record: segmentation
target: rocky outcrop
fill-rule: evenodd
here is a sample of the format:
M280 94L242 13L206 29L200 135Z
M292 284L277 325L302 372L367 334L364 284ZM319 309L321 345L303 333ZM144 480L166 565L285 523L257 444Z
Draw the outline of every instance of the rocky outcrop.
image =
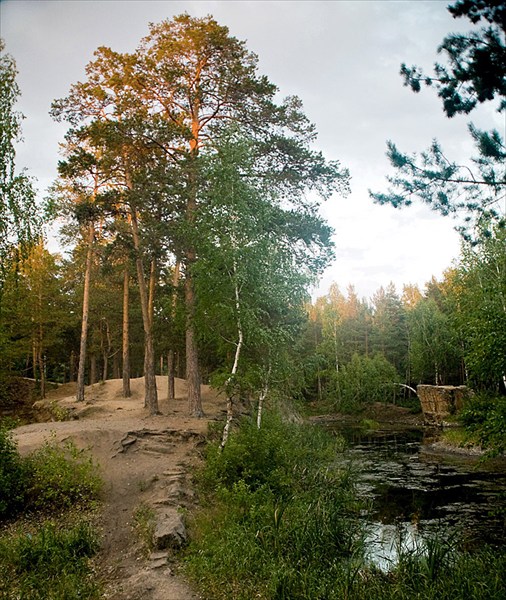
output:
M421 405L424 417L425 423L431 425L446 425L453 415L455 415L463 406L465 400L471 396L472 392L467 386L449 386L417 385L417 392Z

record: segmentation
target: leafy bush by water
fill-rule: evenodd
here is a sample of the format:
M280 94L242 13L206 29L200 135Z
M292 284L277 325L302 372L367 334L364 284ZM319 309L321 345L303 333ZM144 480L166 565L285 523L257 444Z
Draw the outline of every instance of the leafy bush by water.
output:
M203 510L196 516L192 528L192 541L187 557L188 572L211 598L284 598L289 599L315 598L315 590L328 590L336 578L349 577L353 570L342 565L357 564L361 561L363 532L359 517L361 507L357 501L350 472L338 469L332 464L336 454L342 449L341 441L314 427L283 423L280 418L271 416L265 419L263 430L258 430L252 422L244 422L240 430L232 435L226 449L220 454L216 446L210 447L206 465L200 479L200 489L205 501Z
M368 564L364 545L366 521L362 516L364 507L357 500L352 471L336 469L333 459L342 446L317 428L283 423L271 414L264 422L265 428L259 432L252 422L244 422L221 455L216 445L210 446L204 468L198 479L202 507L191 523L191 541L186 557L187 571L208 600L344 600L464 600L501 600L506 597L506 556L504 551L485 548L473 554L458 552L458 545L438 538L427 540L417 548L401 552L399 563L386 573Z
M472 398L460 414L459 418L473 437L477 439L480 444L489 451L489 454L497 455L506 451L506 397L500 397L484 394L479 394Z

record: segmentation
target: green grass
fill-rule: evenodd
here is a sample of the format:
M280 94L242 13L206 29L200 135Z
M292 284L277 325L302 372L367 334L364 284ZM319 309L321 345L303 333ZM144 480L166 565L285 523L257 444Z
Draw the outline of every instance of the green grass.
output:
M93 600L101 597L99 584L94 576L92 558L98 549L98 537L92 524L94 512L98 505L102 482L97 467L86 452L80 451L71 441L60 446L54 439L26 457L20 456L9 431L0 428L0 599L5 600Z
M459 552L457 542L450 543L441 538L428 539L416 549L401 551L399 563L387 574L368 564L364 540L367 527L363 504L357 500L353 471L336 468L334 457L342 448L341 442L316 427L283 423L279 417L268 415L262 430L258 431L253 422L246 421L233 434L224 451L220 454L217 441L209 446L205 464L197 479L201 508L190 520L191 541L185 556L186 573L196 584L206 599L267 600L462 600L468 598L498 600L506 597L504 551L485 548L472 554Z
M83 518L72 524L58 525L50 520L36 526L29 526L25 523L9 530L0 536L0 598L7 600L21 598L25 600L72 600L85 598L89 600L100 597L100 588L94 576L91 559L98 549L98 538L92 525Z

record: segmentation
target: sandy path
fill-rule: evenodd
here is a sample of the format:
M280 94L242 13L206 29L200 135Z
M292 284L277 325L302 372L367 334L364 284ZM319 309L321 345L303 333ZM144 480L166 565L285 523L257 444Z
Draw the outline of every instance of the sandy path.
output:
M98 559L98 573L105 583L105 598L112 600L188 600L200 598L178 574L174 556L170 551L158 552L148 556L133 528L134 514L141 505L157 512L179 508L191 508L193 501L191 482L192 471L199 458L198 448L203 442L209 420L219 417L224 409L224 400L206 386L202 387L203 406L207 418L197 419L187 417L186 387L184 380L176 380L176 400L169 403L166 399L166 378L157 377L161 416L149 417L143 405L143 379L132 380L132 399L121 399L121 380L112 380L87 388L85 403L77 405L74 399L74 384L63 385L47 399L59 411L71 410L74 420L31 424L14 430L20 453L25 453L38 447L48 438L54 437L58 440L72 439L79 448L88 448L99 465L105 482L104 503L101 519L103 534L103 546Z

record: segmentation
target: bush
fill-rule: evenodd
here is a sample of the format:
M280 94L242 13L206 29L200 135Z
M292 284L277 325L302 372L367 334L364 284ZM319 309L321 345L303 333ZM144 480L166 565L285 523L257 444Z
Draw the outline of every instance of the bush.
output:
M98 497L101 487L101 481L97 467L89 455L78 449L73 442L67 441L62 447L53 441L45 443L40 449L32 453L27 459L27 465L30 475L30 480L27 492L27 501L29 509L44 510L52 510L56 507L63 509L79 506L84 507L90 507Z
M201 492L207 501L191 525L192 540L187 556L188 573L199 582L208 596L214 598L314 598L316 590L327 589L335 579L343 577L342 566L361 559L363 532L359 517L361 505L357 502L350 471L339 469L333 464L336 454L342 447L342 442L317 427L283 423L279 417L269 415L259 431L252 422L245 421L238 432L234 432L222 454L213 446L208 453L206 465L199 479Z
M366 403L394 401L396 390L394 384L400 380L395 367L381 354L377 354L372 358L355 354L347 365L343 366L337 375L337 402L339 410L345 412L355 412L361 409Z
M471 435L476 438L482 447L488 450L488 455L497 455L505 452L506 448L506 397L497 397L487 394L480 394L471 398L464 409L459 413L459 418Z
M19 455L15 444L12 439L11 433L4 427L0 427L0 519L9 518L18 513L24 505L27 481L27 471L26 466Z

